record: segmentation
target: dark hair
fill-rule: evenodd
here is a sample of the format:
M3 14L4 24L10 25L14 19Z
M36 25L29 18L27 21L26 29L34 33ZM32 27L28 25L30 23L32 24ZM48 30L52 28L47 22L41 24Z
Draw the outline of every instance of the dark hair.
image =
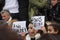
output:
M15 32L8 28L9 27L7 23L5 21L1 20L0 21L0 40L20 40L21 38L21 36L20 36Z
M37 40L57 40L56 37L50 34L44 34Z
M48 26L52 26L54 29L54 31L58 31L59 34L60 32L60 23L54 22L50 22L52 23Z
M57 1L60 2L60 0Z
M44 25L45 29L46 27L46 33L48 31L46 22Z

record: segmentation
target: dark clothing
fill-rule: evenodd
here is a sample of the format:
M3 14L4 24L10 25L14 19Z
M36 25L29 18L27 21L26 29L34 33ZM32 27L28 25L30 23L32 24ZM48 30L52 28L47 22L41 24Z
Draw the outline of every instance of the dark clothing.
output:
M18 0L19 6L19 14L20 12L19 16L19 20L22 21L27 21L27 27L29 23L28 11L29 0Z
M36 15L39 16L45 16L45 22L47 19L47 7L43 7L45 8L38 8L38 11Z
M5 3L5 0L0 0L0 12L1 12ZM2 18L0 14L0 16L0 21Z
M35 38L31 38L31 40L35 40Z
M59 22L60 20L60 3L57 3L56 5L52 7L53 8L49 10L48 15L48 21L54 21Z
M18 0L19 6L20 18L20 20L28 20L28 0Z
M2 17L0 13L0 20L2 20Z
M19 20L19 13L10 13L10 15L11 15L13 19L15 19Z
M2 10L5 4L5 0L0 0L0 12Z

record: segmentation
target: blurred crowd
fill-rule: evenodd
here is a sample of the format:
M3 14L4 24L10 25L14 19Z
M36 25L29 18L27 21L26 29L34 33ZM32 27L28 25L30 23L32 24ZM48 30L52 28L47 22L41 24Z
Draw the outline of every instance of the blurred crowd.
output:
M60 35L60 0L1 0L0 3L0 40L60 40L60 37L59 39ZM27 26L28 33L22 32L21 34L17 34L17 32L13 30L12 31L12 26L13 22L17 22L15 21L26 21L26 25L27 23L26 28ZM37 30L35 29L31 19L31 17L33 17L34 16L45 16L45 21L44 25L41 29Z
M35 31L34 26L31 22L28 26L28 33L22 32L19 34L15 31L11 29L13 28L9 25L8 24L6 21L2 20L0 20L0 40L60 40L60 24L59 23L50 21L45 23L45 27L44 25L40 30L36 30Z

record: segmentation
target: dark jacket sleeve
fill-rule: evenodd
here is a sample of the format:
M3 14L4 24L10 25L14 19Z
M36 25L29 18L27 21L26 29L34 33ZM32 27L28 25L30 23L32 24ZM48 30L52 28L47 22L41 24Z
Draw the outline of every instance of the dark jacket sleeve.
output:
M20 20L26 20L28 17L28 7L29 3L28 5L28 0L18 0L19 6L20 18Z
M0 12L2 10L5 4L5 0L0 0Z

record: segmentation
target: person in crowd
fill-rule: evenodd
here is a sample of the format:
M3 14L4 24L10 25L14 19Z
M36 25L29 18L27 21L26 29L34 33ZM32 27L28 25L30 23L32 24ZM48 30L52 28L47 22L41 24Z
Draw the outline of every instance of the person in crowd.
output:
M28 34L26 36L26 40L37 40L41 35L38 33L37 32L34 28L33 24L31 22L28 27L29 27L28 32Z
M50 34L44 34L37 40L57 40L56 37Z
M8 10L9 11L11 16L12 16L13 19L18 19L19 21L19 9L18 11L19 7L18 2L17 0L12 1L14 0L4 0L4 5L2 9L3 10Z
M12 19L11 15L10 17L10 12L7 10L2 10L1 12L2 20L7 21L5 22L9 24L8 25L12 26L12 23L18 20L14 19Z
M45 11L43 11L45 7L47 4L47 0L29 0L29 13L28 11L29 15L29 18L31 22L31 17L34 16L41 15L45 13L41 13Z
M12 27L13 22L14 22L18 21L16 19L12 19L11 15L10 17L10 12L8 10L4 10L1 12L2 18L5 22L6 20L6 24L7 22L9 26L8 28L13 30ZM25 33L24 32L18 35L21 35L22 39L23 40L25 40ZM14 31L16 32L15 29Z
M0 40L22 40L20 35L19 35L14 31L8 28L10 26L5 22L7 21L1 20L0 21Z
M54 34L58 34L60 31L59 26L60 28L60 24L55 22L51 22L51 24L49 25L47 25L48 31L48 33Z
M2 8L2 10L8 10L9 11L12 18L14 19L18 19L20 21L28 21L26 23L27 27L29 23L28 19L29 21L28 12L28 8L29 0L3 0L2 4L4 5Z
M54 21L59 22L60 20L60 4L59 0L51 0L50 8L47 16L48 16L48 21Z
M56 22L51 22L51 24L49 25L47 25L48 32L46 32L53 35L58 39L56 40L60 40L59 36L60 38L60 24Z

